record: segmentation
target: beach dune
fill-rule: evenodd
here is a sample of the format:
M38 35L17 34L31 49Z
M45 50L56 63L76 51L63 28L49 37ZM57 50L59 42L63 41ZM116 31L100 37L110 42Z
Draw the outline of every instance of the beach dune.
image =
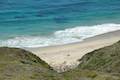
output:
M120 40L120 30L116 31L115 31L99 35L83 40L84 41L69 44L54 46L45 47L37 48L30 48L26 50L30 51L38 56L45 61L56 70L64 70L67 68L65 67L71 68L76 67L80 62L77 60L80 59L86 54L97 49L107 46L111 45L116 42Z

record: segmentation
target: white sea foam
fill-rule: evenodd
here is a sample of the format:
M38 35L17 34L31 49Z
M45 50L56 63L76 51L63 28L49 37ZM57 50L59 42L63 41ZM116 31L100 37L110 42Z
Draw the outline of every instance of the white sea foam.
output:
M41 47L45 46L58 45L70 43L75 42L81 41L85 39L86 38L92 37L96 35L102 34L108 32L118 30L120 30L120 24L114 24L110 23L112 24L103 24L99 25L87 26L80 26L76 27L63 30L57 31L51 36L47 37L35 36L30 36L20 37L16 37L11 39L5 40L0 40L0 46L4 46L17 47Z

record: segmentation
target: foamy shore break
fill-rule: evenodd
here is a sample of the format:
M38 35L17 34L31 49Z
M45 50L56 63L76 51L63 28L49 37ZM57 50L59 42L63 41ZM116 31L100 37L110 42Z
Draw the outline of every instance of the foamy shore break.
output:
M85 54L100 48L111 45L120 40L120 30L116 31L110 32L104 34L98 35L94 37L88 38L84 40L81 42L74 43L70 44L63 45L53 46L38 48L30 48L26 50L28 50L35 54L45 61L56 70L59 72L60 71L64 71L64 70L76 67L80 62L79 63L78 59L81 59Z

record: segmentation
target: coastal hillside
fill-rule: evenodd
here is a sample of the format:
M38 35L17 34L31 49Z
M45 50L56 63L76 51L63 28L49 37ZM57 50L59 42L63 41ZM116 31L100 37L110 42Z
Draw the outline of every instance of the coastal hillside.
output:
M48 64L43 61L38 57L29 52L26 51L21 49L13 48L2 47L1 49L0 47L0 80L63 80L61 76L59 75L54 71L52 69Z
M105 47L94 51L87 54L81 59L79 60L81 63L79 66L79 68L85 69L94 70L105 72L119 74L120 76L120 41L116 43L111 46Z
M58 73L51 68L48 64L43 61L38 57L29 52L22 49L14 48L1 47L0 50L0 80L120 80L120 52L120 42L118 42L114 44L113 45L96 50L87 54L81 59L79 61L82 63L76 68L65 72L59 73Z

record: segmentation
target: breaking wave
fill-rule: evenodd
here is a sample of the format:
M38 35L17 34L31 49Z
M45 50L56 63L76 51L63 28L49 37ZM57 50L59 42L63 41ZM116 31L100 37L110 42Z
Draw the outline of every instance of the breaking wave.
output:
M55 32L50 36L49 37L43 36L45 37L37 36L27 36L17 37L5 40L0 40L0 46L18 47L39 47L48 46L57 45L66 44L70 43L77 42L81 41L87 38L95 36L101 34L106 33L112 31L119 30L120 28L120 24L109 23L109 24L94 25L92 26L78 26L73 28L69 28L64 30L60 30Z

